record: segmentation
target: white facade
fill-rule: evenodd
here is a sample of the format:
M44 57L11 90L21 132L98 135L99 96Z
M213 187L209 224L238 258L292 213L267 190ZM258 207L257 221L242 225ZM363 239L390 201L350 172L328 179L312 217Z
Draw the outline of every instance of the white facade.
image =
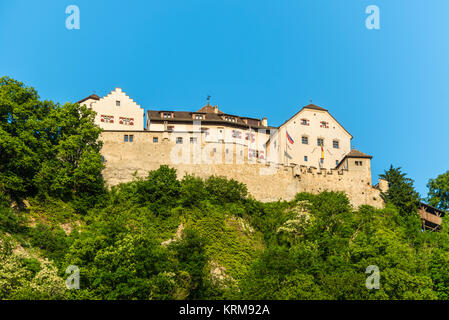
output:
M95 111L97 114L95 118L95 123L105 130L115 130L138 131L144 130L144 110L124 92L123 92L121 88L117 88L98 100L96 99L90 98L81 102L81 104L85 105Z
M310 104L302 109L278 128L268 127L266 117L261 121L255 118L257 128L252 128L247 119L222 113L217 107L206 106L201 109L208 108L214 111L196 112L152 111L153 117L147 119L147 131L158 133L163 133L161 139L168 139L177 144L208 144L216 146L220 144L227 144L226 148L232 149L231 145L247 147L252 158L264 159L275 163L303 165L329 169L338 167L339 163L351 150L351 136L326 109ZM124 92L120 88L116 88L103 98L93 95L79 102L97 112L95 123L105 130L138 131L144 131L144 110ZM173 118L174 113L180 116ZM165 119L165 113L170 114ZM238 125L237 121L244 121ZM160 140L155 139L155 144Z
M286 164L293 164L318 167L316 168L335 168L345 155L351 151L351 141L352 137L330 114L326 109L310 105L305 107L289 120L279 127L278 139L274 141L270 141L270 144L276 143L279 156L282 162ZM287 131L293 142L292 144L287 137ZM322 141L323 145L323 151L320 145Z

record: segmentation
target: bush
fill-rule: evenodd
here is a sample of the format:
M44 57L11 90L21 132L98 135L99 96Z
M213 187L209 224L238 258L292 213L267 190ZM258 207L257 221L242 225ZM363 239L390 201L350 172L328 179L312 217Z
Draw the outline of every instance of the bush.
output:
M23 232L27 229L23 224L25 220L21 212L16 210L14 210L8 207L0 207L0 230L5 232L12 233L19 233Z
M225 203L240 202L246 198L247 194L247 189L246 185L237 181L233 179L228 180L224 177L220 177L210 176L205 182L205 187L209 196L210 200L216 203Z
M30 228L29 234L30 238L30 243L34 246L46 251L50 258L58 261L62 260L69 246L69 242L65 233L60 227L51 227L42 223L38 223L35 228Z

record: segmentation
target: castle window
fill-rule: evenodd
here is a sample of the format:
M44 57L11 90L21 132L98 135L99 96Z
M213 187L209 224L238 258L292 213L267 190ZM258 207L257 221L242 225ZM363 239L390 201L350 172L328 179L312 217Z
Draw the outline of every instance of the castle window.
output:
M300 121L301 125L305 125L308 126L309 124L309 120L305 119L301 119L301 123Z
M320 127L323 128L329 128L328 123L329 122L323 121L320 122Z
M191 145L192 144L196 144L197 142L197 138L195 137L191 137L190 140Z
M306 136L302 136L302 144L308 144L308 137Z
M308 156L304 156L304 161L307 162L308 160Z
M110 115L101 115L100 120L101 122L110 123L114 123L114 116Z
M317 146L324 146L324 139L320 138L318 138L317 141Z
M323 164L324 162L324 158L320 158L320 164Z
M153 137L153 143L158 143L158 137Z
M338 166L339 162L340 161L336 160L336 166Z
M167 126L167 131L169 132L173 132L174 130L174 126Z
M334 148L338 149L339 147L339 141L338 140L334 140L333 143L333 148Z
M362 161L355 161L355 165L358 166L362 166Z
M117 99L116 104L117 107L120 106L120 100L119 102Z
M124 135L124 142L133 142L133 135Z
M126 125L134 125L134 118L129 118L119 117L119 124Z
M241 137L241 132L237 130L232 130L232 137L235 138L240 139Z
M183 138L181 137L177 137L176 140L176 144L182 144L183 142Z
M224 129L223 127L219 127L218 129L217 140L220 141L224 141L223 133Z
M171 118L171 113L167 112L164 112L163 114L163 118Z
M203 115L195 115L195 119L198 120L202 120L203 119Z
M248 157L252 157L251 158L256 156L255 150L253 149L248 149Z
M226 154L230 153L229 152L229 149L226 149Z

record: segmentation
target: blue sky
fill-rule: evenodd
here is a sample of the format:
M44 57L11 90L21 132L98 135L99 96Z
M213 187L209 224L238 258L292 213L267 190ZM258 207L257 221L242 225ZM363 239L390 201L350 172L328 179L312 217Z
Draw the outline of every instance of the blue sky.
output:
M76 101L92 93L103 95L120 86L144 108L158 108L178 110L195 110L205 104L207 95L212 95L211 102L225 112L261 118L266 115L270 125L280 125L310 101L329 110L354 137L352 143L357 149L374 156L372 163L373 180L391 164L402 167L415 181L416 188L425 197L427 180L448 170L447 122L449 118L449 20L447 16L449 1L387 0L354 1L314 0L247 1L243 0L118 1L50 0L34 1L0 0L0 76L8 75L36 88L42 98L61 102ZM365 26L367 5L377 5L380 9L380 30L368 30ZM66 30L66 7L73 4L80 8L80 30Z

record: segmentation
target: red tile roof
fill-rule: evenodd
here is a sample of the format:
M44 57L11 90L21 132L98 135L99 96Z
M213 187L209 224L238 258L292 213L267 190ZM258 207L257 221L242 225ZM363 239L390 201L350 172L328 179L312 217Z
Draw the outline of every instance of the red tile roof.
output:
M215 113L215 108L217 108L217 113L219 114L223 114L223 112L219 110L218 111L218 106L215 106L215 107L208 104L208 105L205 106L199 109L197 112L204 113Z

